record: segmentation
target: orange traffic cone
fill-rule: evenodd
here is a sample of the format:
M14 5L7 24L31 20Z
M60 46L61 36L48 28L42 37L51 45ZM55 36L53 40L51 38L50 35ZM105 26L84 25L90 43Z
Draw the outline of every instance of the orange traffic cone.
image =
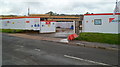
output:
M68 40L72 40L78 37L78 35L76 34L72 34L68 36Z

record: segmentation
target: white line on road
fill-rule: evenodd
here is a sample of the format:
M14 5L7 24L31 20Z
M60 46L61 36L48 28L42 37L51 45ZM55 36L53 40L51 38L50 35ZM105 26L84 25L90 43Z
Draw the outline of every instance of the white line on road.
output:
M65 57L75 59L88 62L96 64L104 65L108 65L109 67L109 64L102 63L93 61L80 58L72 56L66 55L64 55Z
M60 42L67 43L68 43L68 40L66 39L61 39Z
M33 50L40 51L40 49L39 49L35 49Z

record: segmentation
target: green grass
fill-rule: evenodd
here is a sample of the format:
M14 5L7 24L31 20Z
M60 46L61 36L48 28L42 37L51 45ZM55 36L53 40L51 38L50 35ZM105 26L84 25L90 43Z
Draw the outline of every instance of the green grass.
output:
M118 39L120 36L120 34L115 34L101 33L80 33L79 37L75 39L78 40L86 41L93 42L97 42L102 43L115 44L117 45L120 44L119 40L118 42L119 39Z
M9 33L19 33L24 31L25 30L15 29L0 29L0 32Z

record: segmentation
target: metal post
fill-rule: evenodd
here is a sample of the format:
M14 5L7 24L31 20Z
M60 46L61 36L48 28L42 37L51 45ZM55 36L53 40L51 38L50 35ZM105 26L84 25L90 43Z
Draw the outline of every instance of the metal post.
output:
M79 21L76 21L76 34L79 35L79 31L80 25Z
M79 31L80 25L79 21L73 21L74 29L74 34L75 32L78 36L79 35Z
M40 34L41 32L41 25L42 27L41 22L41 17L39 23L40 26L39 29L40 27L39 32Z
M76 33L75 30L75 21L73 21L73 29L74 33Z

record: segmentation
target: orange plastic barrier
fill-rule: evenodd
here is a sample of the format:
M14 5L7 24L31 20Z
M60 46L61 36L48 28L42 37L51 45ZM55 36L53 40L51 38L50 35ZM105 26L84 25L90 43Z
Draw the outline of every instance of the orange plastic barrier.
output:
M72 34L68 36L68 40L72 40L78 37L78 35L76 34Z

